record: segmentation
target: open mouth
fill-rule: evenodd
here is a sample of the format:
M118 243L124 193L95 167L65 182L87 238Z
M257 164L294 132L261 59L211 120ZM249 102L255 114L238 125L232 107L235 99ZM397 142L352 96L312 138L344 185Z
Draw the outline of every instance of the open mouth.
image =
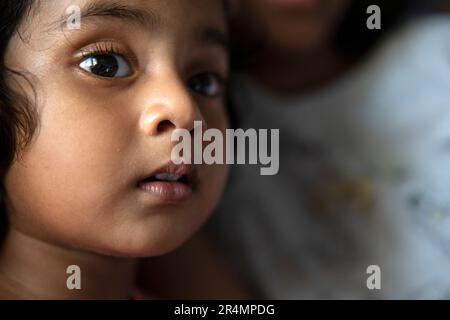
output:
M192 165L180 165L178 166L170 164L139 181L138 186L144 192L164 202L178 202L187 200L195 190L197 182L197 169Z
M185 175L180 175L168 173L160 173L153 176L151 176L143 180L143 182L147 182L148 183L160 181L161 182L175 182L182 183L188 185L189 185L189 178Z

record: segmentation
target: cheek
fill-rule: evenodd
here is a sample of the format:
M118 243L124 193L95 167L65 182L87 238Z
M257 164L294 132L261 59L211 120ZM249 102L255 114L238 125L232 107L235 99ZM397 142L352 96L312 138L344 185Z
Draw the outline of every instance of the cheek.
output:
M95 251L123 255L143 256L166 252L174 248L191 236L209 216L219 200L227 175L227 166L205 166L203 173L205 179L196 197L186 206L164 210L153 215L155 209L147 210L136 204L135 194L129 191L135 181L130 175L138 146L133 144L138 133L132 113L123 111L115 105L106 106L83 103L66 103L63 109L56 100L64 101L61 96L48 101L40 116L40 128L34 141L25 151L20 162L14 163L6 175L6 185L12 210L11 223L41 238ZM207 125L224 131L228 124L225 108L217 107L206 108L204 115ZM161 162L156 158L160 151L155 143L153 151L139 154L147 159L149 164Z
M60 243L69 242L77 243L82 236L74 237L80 230L84 230L83 226L87 226L89 218L96 214L91 210L86 210L92 199L84 196L76 190L77 178L71 179L70 174L66 174L66 180L60 178L59 168L43 169L37 162L30 165L25 164L14 164L7 175L5 183L9 198L8 206L10 223L16 228L38 238L49 240L56 240Z
M203 197L200 207L204 207L204 212L211 212L218 202L222 193L228 174L229 169L227 165L203 165L204 173L201 193ZM218 129L221 131L224 138L223 143L223 155L226 156L226 151L225 147L226 143L225 139L226 135L225 133L226 129L231 127L227 112L224 107L223 108L209 109L204 114L208 128L213 128Z
M207 178L202 187L206 189L205 192L205 196L202 201L203 201L205 206L204 211L211 213L215 208L218 203L223 192L228 175L229 169L227 165L215 165L206 167L205 174Z
M208 165L204 164L202 167L203 174L202 175L202 181L200 193L202 198L199 205L203 212L211 213L220 200L228 175L229 169L226 164L222 165L214 164L216 165ZM213 108L206 111L204 115L208 128L218 129L222 132L223 140L223 151L224 161L226 156L226 129L230 128L231 126L228 115L225 108Z
M218 104L213 104L209 106L203 107L201 108L201 112L204 119L208 128L215 128L220 130L224 133L226 128L230 128L230 121L228 116L227 107L222 103L216 103Z
M116 150L121 147L121 139L113 128L118 124L111 121L104 121L107 125L95 120L95 116L90 119L77 118L75 113L65 112L52 112L44 110L41 119L41 125L33 142L24 152L20 161L13 164L7 174L5 182L14 214L13 219L22 219L31 225L38 225L53 232L61 232L67 236L88 225L96 225L105 212L110 211L115 206L120 193L119 182L123 169L121 165L124 161Z

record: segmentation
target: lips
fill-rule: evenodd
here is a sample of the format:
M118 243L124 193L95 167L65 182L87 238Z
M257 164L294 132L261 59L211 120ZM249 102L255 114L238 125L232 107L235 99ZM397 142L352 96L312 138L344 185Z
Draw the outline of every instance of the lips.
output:
M140 190L160 201L165 202L181 202L189 199L196 187L197 183L197 170L195 166L191 165L176 165L171 163L144 177L137 183Z

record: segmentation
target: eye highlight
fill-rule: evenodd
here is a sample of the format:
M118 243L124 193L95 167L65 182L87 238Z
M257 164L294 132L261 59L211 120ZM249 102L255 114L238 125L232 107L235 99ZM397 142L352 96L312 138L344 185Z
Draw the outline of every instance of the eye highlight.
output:
M79 64L78 67L87 72L99 77L108 78L122 78L130 76L133 74L133 69L132 65L127 58L125 53L113 43L96 43L93 49L85 49L81 52L83 58Z
M202 73L194 76L188 80L188 85L192 91L199 94L207 97L212 98L218 97L223 95L225 91L225 82L223 78L217 74L213 73Z
M122 56L114 54L102 54L98 55L94 55L90 56L83 60L80 64L80 68L88 72L101 77L110 78L126 77L131 75L132 71L131 67L128 63Z

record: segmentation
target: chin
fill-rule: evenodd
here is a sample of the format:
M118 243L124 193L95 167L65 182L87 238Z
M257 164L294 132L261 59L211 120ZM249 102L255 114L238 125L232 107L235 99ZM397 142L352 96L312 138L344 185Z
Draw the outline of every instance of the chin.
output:
M184 244L192 235L192 233L185 235L174 235L172 234L159 237L151 237L151 239L145 238L137 238L130 240L123 241L123 245L115 247L110 247L104 250L100 250L98 253L119 258L146 258L160 256L172 252Z
M317 48L321 48L323 44L320 38L312 37L298 37L299 39L298 41L294 41L291 39L282 39L284 38L273 39L271 45L274 48L276 48L282 52L293 54L306 54L310 52L314 52Z
M323 25L319 24L318 25L305 23L304 24L286 23L286 24L274 26L269 31L269 38L272 46L287 52L306 52L314 49L322 45L328 38Z

